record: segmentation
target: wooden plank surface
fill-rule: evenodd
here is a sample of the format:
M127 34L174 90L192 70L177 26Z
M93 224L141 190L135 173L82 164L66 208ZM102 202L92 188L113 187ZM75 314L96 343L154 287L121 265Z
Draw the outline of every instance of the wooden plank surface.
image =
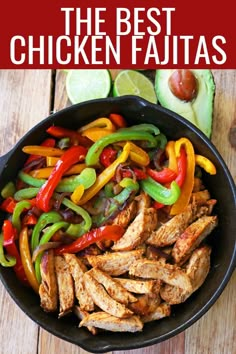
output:
M0 125L2 136L0 142L0 154L6 153L26 131L36 123L49 114L51 110L58 110L70 104L66 96L65 87L65 81L66 73L58 70L54 86L51 81L53 77L52 72L48 70L19 70L17 71L0 71ZM236 354L235 344L236 340L235 325L236 291L236 275L234 274L225 290L216 303L198 322L181 334L160 344L136 350L118 352L113 352L113 354L208 354ZM0 307L1 311L0 324L1 341L0 354L12 353L17 354L43 354L48 353L67 354L86 354L87 352L76 346L58 338L41 329L30 320L24 314L15 304L0 283ZM217 87L214 110L213 141L224 158L234 178L236 178L236 153L229 141L229 131L236 119L236 70L214 70L213 72Z

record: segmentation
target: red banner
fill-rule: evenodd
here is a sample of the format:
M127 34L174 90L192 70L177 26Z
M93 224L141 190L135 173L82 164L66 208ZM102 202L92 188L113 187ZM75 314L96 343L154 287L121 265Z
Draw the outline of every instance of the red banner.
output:
M76 0L42 0L38 2L23 0L1 3L0 20L0 69L35 68L135 68L143 69L168 68L207 68L232 69L236 68L236 39L234 26L235 18L233 1L227 1L221 6L214 2L200 0L196 2L167 0L163 1L138 0L134 1L128 0L98 0L94 1Z

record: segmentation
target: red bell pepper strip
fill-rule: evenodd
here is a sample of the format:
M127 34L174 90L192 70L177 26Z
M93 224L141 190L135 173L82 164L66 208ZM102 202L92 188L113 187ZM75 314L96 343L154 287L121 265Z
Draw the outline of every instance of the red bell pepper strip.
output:
M132 168L132 169L135 175L137 180L142 180L147 178L147 173L142 170L135 167ZM129 169L125 170L125 168L122 172L122 178L131 178L133 177L132 173Z
M15 201L13 197L9 197L7 198L1 203L0 208L2 210L9 213L13 213L14 209L16 205L17 201Z
M87 152L86 148L82 146L73 146L66 150L65 152L57 162L53 169L53 170L47 181L43 185L40 189L37 195L36 200L36 206L45 212L48 212L50 209L50 200L52 196L54 191L61 179L63 175L72 165L81 161L85 156Z
M180 155L177 159L177 163L178 173L177 177L175 180L176 182L179 186L180 188L183 184L185 179L187 168L187 155L185 149L182 147L180 150Z
M42 146L51 147L55 147L56 142L55 139L49 138L45 140L39 145ZM28 164L35 160L40 159L40 156L38 155L33 155L33 154L29 156L24 165L24 167L27 167Z
M156 201L154 201L152 205L154 208L158 210L159 209L163 208L165 205Z
M127 126L127 124L123 116L119 114L111 113L109 116L109 118L112 122L117 128L123 128Z
M36 225L36 224L38 220L38 218L33 214L26 214L23 218L22 223L22 227L30 225Z
M117 156L117 151L111 147L105 147L102 152L100 156L100 161L103 166L106 167L110 166L115 160Z
M124 228L118 225L108 225L93 229L86 233L81 237L77 239L73 242L70 244L63 246L58 247L60 248L55 249L55 254L57 255L65 253L76 253L84 249L90 245L99 241L105 240L109 240L116 241L120 239L124 233L125 232Z
M13 226L10 220L5 220L2 227L4 242L3 244L6 250L9 255L15 257L16 261L16 265L14 266L14 270L19 280L26 285L29 285L23 266L19 252L15 243L15 239L17 238L17 231Z
M79 133L76 131L58 126L51 126L45 131L49 134L57 138L64 138L66 137L70 138L72 144L75 145L81 145L86 147L90 147L93 143L90 139L85 136L83 136Z
M163 168L163 170L159 171L154 170L150 168L147 168L147 172L149 176L153 178L156 182L163 184L172 182L177 176L175 172L168 168Z

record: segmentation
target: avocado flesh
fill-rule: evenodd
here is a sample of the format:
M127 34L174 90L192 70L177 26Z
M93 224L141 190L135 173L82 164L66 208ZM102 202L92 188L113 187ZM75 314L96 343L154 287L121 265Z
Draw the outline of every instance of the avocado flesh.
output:
M195 76L197 80L198 84L198 88L197 95L193 100L188 102L181 100L174 95L171 91L168 84L168 80L171 75L175 70L168 69L156 70L155 84L155 88L157 96L159 102L162 106L171 110L177 113L182 116L188 120L196 126L209 137L211 136L212 126L213 110L215 90L215 85L213 77L211 70L190 70Z

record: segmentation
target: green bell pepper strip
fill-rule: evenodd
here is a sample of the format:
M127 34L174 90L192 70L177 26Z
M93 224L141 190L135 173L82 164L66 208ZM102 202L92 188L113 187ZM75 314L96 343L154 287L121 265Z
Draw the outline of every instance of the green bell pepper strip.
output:
M120 207L127 201L131 194L131 193L136 194L139 189L139 185L136 181L135 183L131 178L124 178L119 184L120 186L124 188L119 194L113 197L112 198L111 204L105 216L104 215L103 213L97 216L94 216L93 221L96 225L96 226L100 226L101 225L109 219L113 214L117 212Z
M100 155L105 147L110 144L121 141L136 140L142 140L146 141L146 147L156 147L157 143L155 137L150 134L150 133L129 128L124 128L124 131L123 129L116 131L116 132L103 137L95 142L89 149L86 156L85 161L87 166L95 166L99 164L99 159Z
M0 233L0 264L4 267L12 267L16 265L16 258L12 256L4 254L3 243L3 235L4 234Z
M1 196L5 199L9 197L13 197L14 194L16 190L15 184L11 181L7 183L4 187L1 192Z
M26 199L30 199L35 198L39 190L39 188L35 187L27 187L29 188L24 188L17 191L14 195L14 199L17 201L22 201Z
M49 227L48 229L41 238L38 245L36 246L40 246L50 241L51 238L59 229L64 228L68 228L69 224L69 223L63 221L59 221ZM37 279L40 284L41 282L41 278L40 265L43 253L40 253L37 257L35 261L35 274Z
M104 189L104 193L106 198L113 198L115 194L114 194L113 190L114 184L114 182L110 181L112 182L108 182L105 186Z
M18 175L18 178L22 181L31 186L36 187L41 187L46 181L46 179L38 179L34 177L33 177L27 173L20 171Z
M155 181L150 177L147 177L149 178L140 181L141 188L152 198L156 201L165 205L171 205L175 203L178 199L180 195L181 191L177 183L174 180L171 184L170 189L167 188Z
M17 203L14 209L12 216L12 223L13 225L17 230L19 233L21 229L21 222L20 218L21 214L22 213L24 209L30 209L31 207L31 203L25 200L22 200Z
M143 124L134 125L129 127L119 129L117 132L130 131L137 131L146 132L151 134L156 135L160 134L160 130L155 125L147 123L143 123Z
M96 173L95 169L91 168L86 168L77 176L76 176L65 178L61 180L56 188L57 193L58 192L67 192L71 193L75 190L78 185L83 184L84 188L87 189L93 185L96 179ZM29 191L33 193L31 194L37 193L33 196L37 195L39 188L43 186L43 185L46 181L46 179L38 179L32 176L21 171L18 176L22 181L34 187L38 187L37 189L33 190L33 189ZM19 194L20 190L14 194L19 198ZM26 187L25 190L27 189Z
M55 211L52 211L44 213L39 217L37 224L34 227L31 239L31 247L32 253L38 245L39 243L40 234L42 231L47 225L56 223L61 221L62 220L62 216L57 212Z
M66 198L64 198L62 202L62 204L74 211L74 212L82 217L84 221L82 223L78 224L72 224L68 227L67 232L69 235L77 237L81 236L85 233L89 231L92 225L92 220L89 214L86 210L79 206L73 203L73 202Z
M168 141L166 137L163 133L160 133L160 134L155 137L155 138L157 142L157 146L162 149L164 150L166 145Z

